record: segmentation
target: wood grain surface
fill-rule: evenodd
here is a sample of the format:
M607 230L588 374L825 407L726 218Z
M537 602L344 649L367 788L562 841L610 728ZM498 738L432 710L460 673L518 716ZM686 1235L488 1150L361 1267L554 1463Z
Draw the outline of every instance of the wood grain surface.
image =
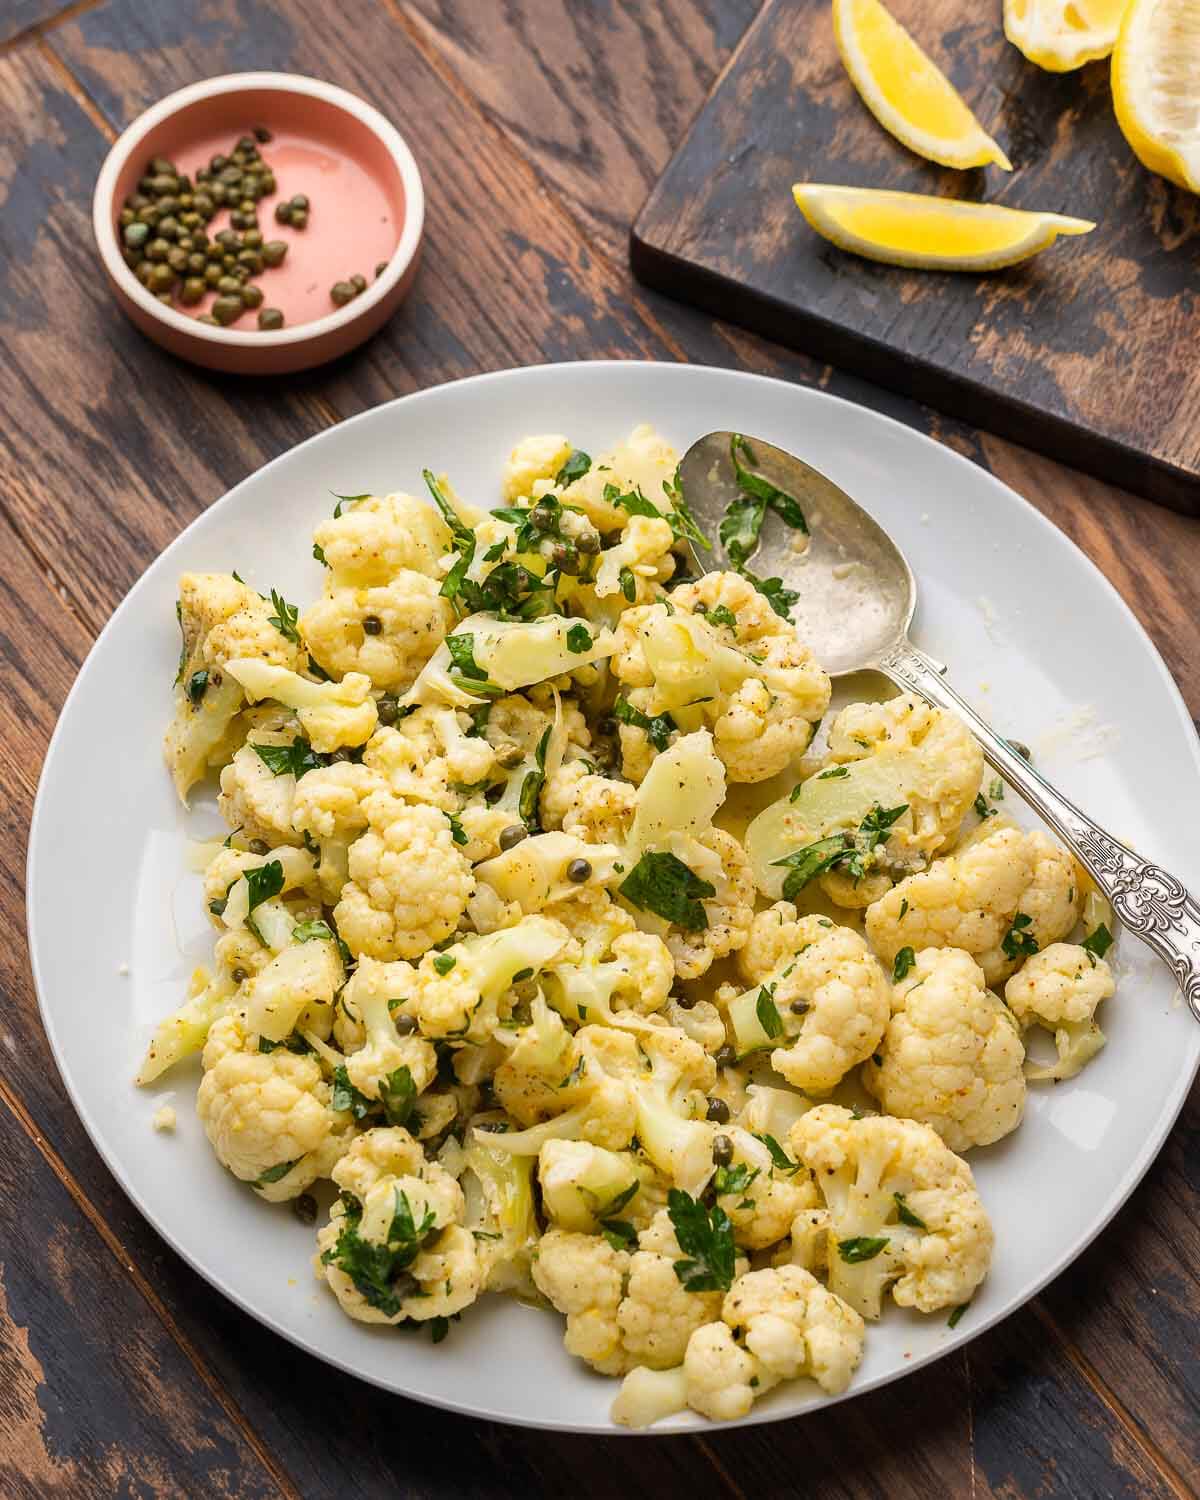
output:
M1106 61L1061 76L1030 64L1003 36L1000 0L981 9L953 0L894 0L890 8L944 69L1015 166L958 172L924 161L890 137L863 105L838 58L828 0L769 0L636 221L632 240L635 271L647 283L773 336L1185 511L1200 513L1200 373L1190 353L1200 332L1196 279L1200 241L1200 200L1143 169L1122 138L1112 111ZM898 189L1069 214L1097 222L1094 233L1056 246L1022 266L985 276L905 271L841 252L810 230L793 205L790 186L796 181Z
M891 414L951 445L1023 491L1098 562L1149 628L1198 713L1200 678L1193 623L1200 611L1200 533L1192 522L634 285L623 257L626 227L752 16L749 0L496 0L343 1L334 23L321 0L98 0L58 11L48 2L0 48L0 326L2 330L0 460L0 909L13 938L0 947L0 1143L9 1170L0 1176L0 1495L5 1500L120 1496L617 1497L632 1493L907 1500L938 1496L1186 1497L1200 1492L1200 1382L1192 1355L1199 1302L1200 1099L1194 1097L1151 1175L1098 1243L1036 1302L941 1366L792 1426L648 1442L547 1436L465 1420L386 1396L293 1350L210 1290L141 1220L93 1150L61 1087L42 1032L20 937L25 839L41 756L73 675L101 624L162 545L234 482L301 438L383 399L484 368L599 355L722 363L821 386ZM99 281L88 225L92 181L113 135L164 91L203 76L248 66L297 69L352 87L393 116L419 153L430 194L428 251L410 304L367 348L324 371L262 386L179 366L124 324Z

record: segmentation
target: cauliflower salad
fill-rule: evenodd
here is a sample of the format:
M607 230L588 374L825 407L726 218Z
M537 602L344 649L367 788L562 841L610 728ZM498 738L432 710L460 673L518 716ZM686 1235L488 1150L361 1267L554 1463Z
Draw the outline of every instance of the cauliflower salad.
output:
M306 609L227 574L185 574L176 607L183 641L164 756L181 800L214 775L229 836L199 850L215 949L178 1010L157 1025L137 1078L145 1087L194 1055L202 1068L195 1108L218 1161L249 1190L317 1225L314 1271L349 1318L389 1326L427 1324L436 1345L485 1293L509 1293L562 1314L566 1351L619 1381L613 1419L636 1426L688 1409L718 1421L740 1418L773 1387L801 1378L840 1394L862 1359L867 1327L892 1303L955 1323L988 1273L994 1233L964 1155L1017 1129L1030 1085L1070 1078L1104 1045L1096 1010L1112 993L1110 913L1064 848L1010 820L976 743L955 718L908 695L829 710L832 685L787 615L797 595L748 568L767 510L804 535L801 508L755 473L750 444L734 439L740 496L719 530L730 565L701 574L713 551L684 502L674 450L646 425L596 460L551 434L521 440L506 463L499 502L484 510L426 470L430 500L402 493L343 496L312 538L325 587ZM1034 1064L1024 1046L1033 1027L1050 1034L1056 1057Z

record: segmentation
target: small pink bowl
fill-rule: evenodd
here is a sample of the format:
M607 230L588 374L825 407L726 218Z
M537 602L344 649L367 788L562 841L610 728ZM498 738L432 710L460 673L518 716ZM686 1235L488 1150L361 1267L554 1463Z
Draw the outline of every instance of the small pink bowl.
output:
M424 195L419 169L403 137L376 109L339 87L303 76L268 72L226 75L182 88L143 113L117 139L101 169L93 200L93 227L104 266L123 311L142 332L173 353L204 366L240 374L282 373L307 368L344 354L376 332L404 298L415 276L424 223ZM163 155L191 174L216 151L228 154L237 138L263 124L272 132L272 141L260 148L280 182L277 197L288 198L300 187L313 200L309 225L303 232L276 224L273 197L259 202L263 238L290 242L284 266L256 277L267 307L283 302L286 315L299 305L307 319L271 332L257 329L255 312L244 313L242 329L202 324L188 311L161 302L139 282L122 257L118 223L119 210L137 185L150 158ZM356 272L366 275L369 287L345 306L329 311L328 286ZM227 221L221 214L210 228L213 233ZM376 262L387 266L372 280Z

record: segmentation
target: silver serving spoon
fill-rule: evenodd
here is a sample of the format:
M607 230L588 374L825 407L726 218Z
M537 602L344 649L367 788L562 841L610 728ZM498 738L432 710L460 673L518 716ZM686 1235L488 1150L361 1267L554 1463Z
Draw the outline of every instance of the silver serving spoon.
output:
M810 530L809 536L768 518L751 565L760 577L779 576L800 595L791 612L800 634L832 677L873 669L934 705L954 712L969 725L990 764L1007 779L1074 852L1127 928L1143 940L1169 965L1193 1013L1200 1019L1200 905L1176 877L1138 855L1101 828L1041 776L1011 744L990 728L944 678L946 668L915 647L907 637L917 603L916 581L906 559L887 533L837 485L798 457L757 438L739 439L738 466L765 481L799 503ZM714 538L731 502L746 498L734 468L731 432L711 432L692 445L679 467L686 501L704 532ZM701 572L721 565L706 553L695 560Z

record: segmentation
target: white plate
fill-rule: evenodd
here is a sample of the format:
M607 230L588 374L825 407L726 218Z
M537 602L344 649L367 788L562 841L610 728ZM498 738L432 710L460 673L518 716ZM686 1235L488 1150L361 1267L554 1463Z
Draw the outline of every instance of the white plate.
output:
M129 1082L154 1021L180 1001L187 972L210 951L195 878L182 873L185 838L214 826L212 804L183 817L159 754L177 660L176 579L184 569L239 570L253 586L307 601L322 583L308 550L311 527L331 510L330 492L420 490L420 467L448 470L464 496L494 504L503 457L522 434L554 430L593 452L650 419L681 449L708 429L744 430L803 455L859 499L902 544L921 584L917 642L950 664L954 682L1003 730L1043 749L1037 758L1070 795L1133 845L1199 887L1200 754L1184 705L1154 647L1116 593L1070 541L1013 492L955 453L884 417L822 394L758 377L702 367L601 362L536 368L478 377L411 396L344 422L267 465L197 519L147 571L102 633L68 699L47 756L33 819L28 875L30 949L45 1025L71 1098L102 1156L146 1217L201 1274L255 1317L321 1358L392 1391L480 1416L553 1428L606 1432L614 1383L591 1375L562 1351L560 1319L495 1297L470 1311L436 1349L423 1336L368 1329L345 1318L309 1269L313 1235L287 1209L267 1207L216 1165L193 1112L194 1070L143 1094ZM869 1333L866 1358L849 1394L866 1391L936 1358L1013 1310L1076 1256L1123 1202L1163 1142L1196 1070L1200 1036L1166 971L1128 939L1119 946L1121 983L1102 1020L1111 1044L1075 1082L1032 1093L1026 1122L1012 1138L971 1158L998 1235L993 1271L958 1330L893 1309ZM748 1422L798 1414L823 1399L804 1382L764 1398ZM152 1135L150 1118L164 1094L175 1098L180 1122L176 1137Z

